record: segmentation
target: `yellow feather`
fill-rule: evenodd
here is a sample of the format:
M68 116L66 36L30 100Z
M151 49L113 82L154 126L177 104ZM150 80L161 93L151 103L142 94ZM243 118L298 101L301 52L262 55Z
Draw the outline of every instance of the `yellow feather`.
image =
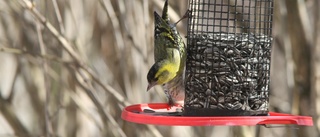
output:
M158 78L158 84L161 85L166 83L173 79L175 76L176 78L177 73L179 70L179 64L178 64L174 62L165 61L167 62L163 62L163 64L159 66L161 67L159 69L155 75L156 78ZM164 72L169 73L165 75L164 76Z

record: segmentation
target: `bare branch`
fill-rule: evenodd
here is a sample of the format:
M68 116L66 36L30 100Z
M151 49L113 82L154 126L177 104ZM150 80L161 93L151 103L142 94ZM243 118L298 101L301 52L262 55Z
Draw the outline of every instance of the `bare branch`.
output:
M63 34L65 33L65 29L63 23L62 24L62 19L61 15L57 1L58 0L52 0L52 1L56 15L57 19L59 23L60 33Z
M29 52L21 49L15 48L4 47L0 47L0 52L10 53L15 54L36 56L37 57L43 58L49 60L58 62L62 64L71 64L74 62L70 61L64 60L63 59L56 56L50 55L48 54L44 55L36 54L32 54Z
M89 79L86 78L81 78L90 83L91 79L104 89L106 91L113 95L118 102L121 109L125 106L130 104L123 96L112 87L109 85L104 85L87 66L81 59L77 52L75 51L65 37L62 36L44 16L39 13L37 9L35 9L33 4L28 0L22 0L24 1L19 1L20 5L21 5L26 9L34 16L35 16L37 20L43 24L45 28L47 28L52 35L62 44L58 46L62 46L69 54L74 60L75 62L80 68L74 69L77 70L72 72L77 72L81 71L78 69L83 69L87 74L85 75L89 75ZM117 125L114 119L107 114L102 106L99 102L97 97L92 94L93 88L88 88L89 85L87 85L83 86L83 87L90 98L96 105L99 111L99 113L103 119L108 119L112 124L113 122L113 126L117 126ZM122 37L120 33L116 36L118 47L122 50L124 45L125 44L121 43ZM147 126L151 132L152 133L157 137L161 136L161 135L157 129L152 126ZM121 136L126 136L123 132L121 128L116 130L118 131ZM106 4L101 4L104 5Z
M11 104L0 96L0 110L2 114L10 125L14 131L17 136L20 136L29 137L30 135L27 129L26 129L18 118L13 111L12 108Z
M23 0L23 2L22 4L20 0L19 3L19 4L28 10L35 16L37 20L45 26L55 38L57 38L59 42L60 42L62 47L67 51L74 60L80 64L84 64L84 62L82 62L80 57L77 53L72 47L68 41L58 32L50 22L48 22L46 18L41 14L40 14L38 10L34 8L34 4L32 4L32 2L28 0Z
M45 17L40 14L37 9L34 8L32 3L28 0L23 0L24 4L22 3L20 3L20 4L31 12L38 20L39 21L57 38L61 44L60 46L62 46L70 55L75 61L78 64L84 69L88 72L90 72L90 74L93 78L94 76L92 72L91 74L91 70L88 70L90 69L84 66L86 66L84 62L82 61L77 53L72 47L66 39L61 35L59 33L45 18ZM94 79L98 84L108 91L111 95L114 95L117 100L121 103L123 103L127 102L124 97L120 94L114 89L109 85L103 85L98 79Z
M124 132L113 117L107 112L105 112L104 108L98 97L93 93L94 91L94 89L91 83L90 77L89 77L85 74L82 73L85 72L80 69L74 68L77 73L76 74L76 78L79 83L80 86L84 89L86 93L93 102L98 109L98 111L103 121L104 125L107 125L107 121L111 123L114 128L114 130L112 130L114 135L117 136L126 137L125 133Z
M124 47L125 45L123 41L125 41L124 40L121 33L120 27L120 23L118 19L110 1L111 0L99 0L100 4L104 7L103 8L108 15L111 21L112 27L113 25L115 39L117 44L118 49L120 52L120 54L117 54L117 58L121 60L124 60L126 54L124 54L125 52ZM124 61L121 61L120 64L121 68L120 66L121 71L125 74L121 75L123 76L123 83L126 91L129 91L131 86L129 80L128 76L129 76L128 72L127 67Z
M46 128L45 126L46 132L46 136L49 137L52 135L53 135L53 131L51 122L49 118L50 117L49 110L50 94L50 90L48 79L48 75L47 77L48 71L48 64L45 58L43 58L42 61L42 68L44 80L46 96L45 101L44 109ZM36 25L38 38L40 49L41 55L46 55L46 51L41 30L42 30L40 25L38 22Z

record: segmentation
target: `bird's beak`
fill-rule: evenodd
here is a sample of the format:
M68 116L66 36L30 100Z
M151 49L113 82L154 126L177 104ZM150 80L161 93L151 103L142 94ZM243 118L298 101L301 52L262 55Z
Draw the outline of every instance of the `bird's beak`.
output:
M154 85L155 84L149 83L147 89L148 92Z

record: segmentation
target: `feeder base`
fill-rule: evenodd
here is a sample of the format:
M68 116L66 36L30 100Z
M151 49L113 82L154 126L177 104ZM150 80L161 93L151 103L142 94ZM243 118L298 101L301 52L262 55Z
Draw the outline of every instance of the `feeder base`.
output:
M174 106L170 108L166 103L152 103L150 104L138 104L129 106L125 108L122 113L122 119L131 122L143 124L165 125L168 126L219 126L217 125L235 126L252 125L250 126L259 125L282 124L291 124L305 126L313 126L312 117L306 116L298 116L287 114L271 112L270 111L268 116L209 116L204 117L196 116L182 116L182 108L179 106Z
M216 109L218 110L205 108L198 109L200 108L192 108L184 107L185 110L183 114L185 116L266 116L268 115L268 111L251 111L237 110L222 110Z

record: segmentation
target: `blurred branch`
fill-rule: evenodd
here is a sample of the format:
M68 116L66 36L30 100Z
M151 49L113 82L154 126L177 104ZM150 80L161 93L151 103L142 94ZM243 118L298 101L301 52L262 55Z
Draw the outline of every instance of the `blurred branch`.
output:
M301 104L310 101L309 96L311 92L310 91L310 69L311 61L310 63L311 56L310 49L311 51L310 41L307 40L310 38L306 38L306 34L304 33L312 33L310 32L305 32L303 28L303 25L300 18L299 17L300 13L299 12L298 0L287 0L285 1L287 8L288 22L286 26L287 28L288 26L288 34L291 38L292 57L294 62L295 67L294 68L294 78L295 85L293 90L292 114L303 114L308 111L306 107L300 107ZM303 15L306 16L308 15ZM298 33L301 32L303 33Z
M130 104L125 98L109 85L103 85L101 81L86 67L84 66L84 62L82 62L79 56L73 49L66 39L61 35L59 33L43 16L39 13L37 9L35 9L33 4L28 0L23 0L23 3L19 2L22 6L31 12L36 18L39 21L58 39L61 44L62 47L67 51L80 67L82 69L89 75L91 79L104 89L104 90L109 92L112 95L118 100L118 103L121 103L120 108L122 108L125 106ZM107 119L111 120L114 126L117 126L116 121L111 119L114 119L108 115L104 110L103 106L101 104L97 99L98 99L92 92L92 90L87 90L93 88L86 87L89 85L84 85L83 87L88 95L98 108L99 112L103 119ZM157 129L156 129L152 126L147 126L153 134L157 136L161 136L161 135ZM120 131L118 131L121 136L125 136L125 135L121 129ZM87 83L88 81L89 83L88 79L83 77ZM81 85L85 83L80 84ZM76 70L79 71L81 70Z
M58 0L52 0L53 5L56 15L57 19L59 23L60 33L63 34L65 33L65 29L63 23L62 24L62 19L61 15L57 1Z
M90 97L97 108L100 115L105 126L106 125L108 120L112 125L115 128L112 131L115 137L116 136L126 137L126 135L122 129L118 124L114 118L107 112L106 113L102 104L94 93L94 89L90 81L90 76L88 77L81 69L73 68L73 71L76 71L75 76L75 77L79 83L80 86L85 90L86 94Z
M27 53L27 52L20 50L22 49L15 48L1 47L0 48L0 52L12 53L17 54L22 54Z
M281 19L280 17L281 30L279 36L283 37L281 38L282 44L284 48L284 51L286 63L286 69L287 75L286 73L287 79L287 85L290 91L294 91L293 90L295 86L294 80L295 82L294 71L294 61L292 55L292 45L290 35L288 34L288 30L286 24L287 24L288 12L287 7L285 3L285 1L282 0L278 1L277 0L279 7L280 13ZM296 101L294 101L294 97L290 97L290 104L291 104ZM290 96L294 96L294 93L290 92L289 91ZM297 106L296 105L292 105L290 110L293 111L293 106ZM294 114L297 113L296 111Z
M23 3L19 2L22 6L31 12L36 18L39 21L58 39L61 44L61 45L70 55L76 62L78 64L74 71L70 71L72 72L76 72L83 75L79 75L86 83L90 83L92 77L93 81L97 82L104 90L109 91L109 93L115 97L122 105L127 105L129 104L122 95L121 95L109 85L106 86L102 84L102 83L93 73L88 67L86 67L84 62L82 61L77 53L71 46L65 38L61 35L59 33L46 19L47 18L43 17L29 0L23 0ZM118 129L118 134L122 136L126 136L119 126L112 117L111 117L105 112L103 107L101 103L98 101L98 97L97 97L92 93L92 89L90 85L86 84L87 85L82 85L85 84L80 82L80 86L81 84L90 98L94 103L98 109L100 115L103 119L105 124L107 118L108 120L112 122L116 129ZM77 80L79 80L78 77ZM85 73L87 74L82 74ZM90 90L87 89L89 88Z
M86 106L85 106L87 102L82 100L82 99L79 94L78 94L74 92L70 92L71 96L70 94L71 99L75 102L76 106L77 107L78 107L81 112L91 120L95 122L97 126L98 125L100 124L100 120L99 122L100 119L97 119L90 114L88 110L86 110ZM99 126L99 129L102 130L104 127ZM82 88L81 84L80 87Z
M125 90L125 91L129 91L131 86L128 84L130 84L129 80L129 76L128 72L127 67L124 61L126 56L125 51L124 45L124 40L121 33L119 20L118 19L110 1L111 0L99 0L100 4L109 17L111 21L112 26L114 31L115 40L117 44L116 44L120 53L121 54L116 54L118 59L123 60L121 61L120 62L120 68L122 73L125 73L121 76L123 76L123 83Z
M301 22L301 27L303 31L304 32L302 36L305 37L307 45L307 46L311 47L313 42L312 39L312 34L314 34L313 32L311 23L310 18L308 15L307 7L306 2L305 0L297 0L297 4L298 8L297 6L299 13L299 18Z
M37 54L33 54L27 51L21 49L15 48L4 47L0 47L0 52L3 52L8 53L25 55L38 56L38 57L53 61L54 61L64 64L69 64L73 63L71 61L63 60L63 59L56 56L50 55L49 54L43 55Z
M318 53L314 53L314 50L312 50L313 45L312 36L313 32L312 27L310 21L310 16L307 9L310 8L306 3L308 1L302 0L285 0L285 4L287 9L287 17L288 23L283 26L287 27L288 34L291 38L291 50L292 58L294 62L294 87L291 92L288 92L293 94L292 99L292 114L309 115L311 114L310 108L312 103L311 99L312 97L312 84L311 86L312 80L312 58L313 54L320 54ZM288 129L292 135L288 134L288 136L298 136L305 135L307 136L314 133L314 131L311 132L305 129L297 131L293 131ZM308 105L310 107L303 107ZM313 8L318 8L317 6Z
M236 8L229 8L230 12L233 13L237 13L234 15L236 20L241 20L239 21L235 21L235 23L239 26L241 26L240 31L241 32L250 33L250 22L240 21L245 19L244 16L245 12L244 14L243 11L240 10L243 8L239 7L234 7ZM237 0L225 0L222 2L226 3L230 3L230 5L237 5ZM252 12L256 12L258 11L254 11ZM256 8L255 10L257 10Z
M56 37L61 44L61 45L70 55L80 67L90 74L94 81L98 83L98 85L102 87L103 89L107 91L117 99L122 105L126 105L130 104L125 98L109 85L103 85L102 83L93 73L85 64L80 58L76 51L73 49L66 39L61 35L59 33L45 18L45 17L40 14L37 9L35 9L33 4L28 0L23 0L24 3L19 2L22 6L30 11L49 31L50 32Z
M117 44L118 44L119 49L122 53L124 51L123 48L124 44L123 42L123 38L120 32L119 22L118 18L117 18L111 3L109 0L99 0L99 1L102 6L104 10L109 16L110 20L111 18L111 23L113 27ZM121 71L126 74L123 75L124 77L125 90L129 91L129 87L132 87L127 85L127 84L131 83L127 81L129 80L128 76L129 76L127 73L128 71L124 69L128 68L123 65L125 65L123 61L122 61L120 62L122 66L121 68L125 70ZM152 132L154 136L159 137L163 136L160 133L154 126L148 125L147 128ZM124 54L118 58L122 58L126 55ZM174 11L172 8L171 9L171 11ZM175 19L178 20L179 20L179 18ZM94 80L97 81L98 83L98 80ZM155 2L157 2L156 0ZM126 104L125 102L124 104Z
M1 90L0 93L0 112L5 119L9 124L14 131L15 135L20 136L25 136L27 137L31 135L21 122L16 116L14 110L13 112L12 102L14 95L14 86L18 73L19 69L16 69L14 75L13 81L10 89L11 89L9 96L5 98L1 95ZM10 50L10 51L14 52L18 52L15 50ZM0 46L0 51L2 51L1 48ZM19 68L18 66L17 68Z
M52 124L49 117L50 117L49 111L50 93L50 89L48 79L48 64L46 59L44 58L42 58L42 67L45 91L45 96L46 94L45 100L44 111L45 117L45 121L46 137L51 137L49 136L54 135L52 127ZM45 46L43 40L41 25L42 24L36 23L36 27L38 38L41 55L46 55L46 51Z
M122 51L124 47L123 38L121 34L121 32L119 24L120 24L118 18L117 18L111 3L110 0L99 0L100 4L104 7L103 8L108 15L111 20L111 23L113 27L115 35L116 42L118 47L119 47L120 51ZM118 54L118 59L121 55Z
M21 122L15 114L12 109L12 107L10 103L1 96L0 97L0 110L2 114L6 120L10 125L14 131L17 136L22 137L29 137L30 135L26 128L25 128Z
M41 23L45 26L54 37L58 39L58 40L61 44L61 45L69 54L76 62L82 65L84 63L81 59L80 57L67 40L67 39L62 36L54 27L50 22L48 22L46 18L34 7L34 3L28 0L18 0L19 4L26 9Z
M314 120L314 124L316 129L316 134L320 135L320 118L319 120L320 112L320 102L319 104L320 98L320 8L319 10L320 5L320 1L318 0L314 0L314 34L313 39L314 44L313 44L311 52L312 52L312 56L311 60L312 64L311 69L312 69L311 74L312 78L311 79L312 84L310 85L312 86L311 88L312 92L311 97L312 103L310 104L315 105L311 108L315 109L313 116Z

